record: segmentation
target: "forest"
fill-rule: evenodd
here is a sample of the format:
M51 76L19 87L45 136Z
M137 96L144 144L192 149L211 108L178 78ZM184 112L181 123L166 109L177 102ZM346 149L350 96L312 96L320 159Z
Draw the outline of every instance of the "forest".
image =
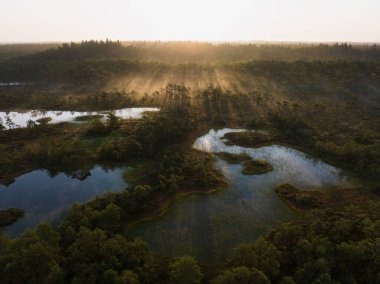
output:
M0 183L13 186L21 175L40 169L46 170L51 177L64 173L76 179L78 171L88 173L96 164L111 169L118 166L130 166L132 170L124 174L129 186L117 192L107 192L82 203L73 203L57 223L44 222L14 238L0 230L0 283L324 283L380 283L380 48L375 45L327 44L301 44L161 42L123 42L106 40L75 43L0 47L0 110L6 114L15 111L41 110L94 112L108 110L103 119L99 113L77 117L78 122L68 121L51 123L47 120L29 120L26 128L17 127L12 120L0 121ZM160 221L177 204L197 196L206 196L210 199L233 189L231 180L221 170L220 165L246 166L248 178L277 171L276 166L255 160L243 153L215 153L193 148L194 140L213 129L241 129L245 131L225 133L222 140L228 146L258 149L268 146L288 147L341 169L353 182L351 186L322 187L309 189L287 184L277 185L272 191L280 202L299 217L269 227L264 233L228 250L228 256L220 261L207 262L191 254L166 255L157 251L149 242L132 236L132 229L139 223ZM134 107L156 107L160 111L144 113L140 119L118 118L116 110ZM29 214L12 208L0 208L0 226L5 227ZM248 169L258 165L267 167L263 172Z

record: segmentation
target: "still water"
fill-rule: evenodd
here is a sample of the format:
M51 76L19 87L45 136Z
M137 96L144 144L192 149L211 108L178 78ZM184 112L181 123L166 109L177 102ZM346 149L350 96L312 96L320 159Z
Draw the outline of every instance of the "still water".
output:
M108 112L107 111L89 112L67 111L47 111L32 110L25 112L18 112L14 111L8 112L0 112L0 122L6 129L13 128L22 127L26 127L29 119L35 121L45 117L49 117L53 119L49 123L56 123L68 121L73 121L77 117L87 115L103 115L104 118ZM124 119L140 119L145 112L158 111L160 110L157 108L146 108L143 107L139 108L126 108L118 110L113 111L115 115Z
M228 179L230 183L229 188L216 194L204 195L193 195L173 204L165 215L159 220L141 223L132 228L130 234L131 238L139 237L146 241L160 253L171 256L194 255L203 263L211 263L223 260L229 254L230 249L243 242L250 242L255 240L269 229L277 224L297 217L295 212L287 207L285 203L280 200L274 189L277 184L290 183L303 189L348 185L348 181L342 174L340 170L294 149L275 145L256 149L225 145L222 138L226 132L247 131L242 129L223 129L221 130L212 130L207 134L197 139L192 147L196 149L212 153L223 152L236 153L246 153L254 159L262 159L268 161L275 169L271 172L260 175L242 175L242 164L232 165L216 157L216 166Z
M108 191L121 191L129 185L122 179L126 168L105 169L99 166L95 166L90 172L92 174L82 181L68 176L62 172L52 178L47 171L41 170L36 170L18 177L15 182L8 186L0 185L0 209L6 209L11 207L20 208L25 210L25 216L21 218L11 225L0 229L6 232L9 236L14 237L19 235L27 228L32 228L45 221L51 223L59 220L63 212L69 208L74 202L83 203L91 199Z

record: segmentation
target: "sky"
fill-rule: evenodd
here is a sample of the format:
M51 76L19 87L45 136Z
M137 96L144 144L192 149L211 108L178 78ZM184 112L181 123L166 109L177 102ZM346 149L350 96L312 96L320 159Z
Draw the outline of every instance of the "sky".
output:
M246 41L257 40L261 41L354 42L380 42L380 0L186 0L26 0L0 0L0 42L35 42L76 41L94 39L131 40L154 40L235 41Z

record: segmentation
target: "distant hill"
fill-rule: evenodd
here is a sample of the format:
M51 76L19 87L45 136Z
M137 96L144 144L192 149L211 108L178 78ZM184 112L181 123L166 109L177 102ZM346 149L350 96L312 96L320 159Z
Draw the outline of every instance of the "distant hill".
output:
M47 47L30 45L30 50L25 49L20 53L22 56L15 58L14 54L10 57L12 62L20 61L23 62L65 61L99 59L120 59L132 61L158 62L174 64L191 63L229 63L244 62L258 60L280 60L284 61L311 60L345 60L349 59L353 60L380 61L380 47L376 45L353 45L345 43L337 44L305 44L301 43L297 44L273 44L251 43L246 44L228 43L186 42L129 42L111 41L107 40L105 41L84 41L80 43L65 43L61 45L45 46ZM2 52L9 54L10 49L5 45L0 47L0 61Z
M111 41L108 40L104 41L83 41L80 43L65 43L57 47L55 47L29 55L23 56L21 59L28 61L66 61L75 60L98 59L136 59L137 55L137 48L132 46L124 46L118 41Z
M58 48L61 44L59 43L17 43L13 44L0 44L0 61L6 60L14 58L33 54L53 48Z

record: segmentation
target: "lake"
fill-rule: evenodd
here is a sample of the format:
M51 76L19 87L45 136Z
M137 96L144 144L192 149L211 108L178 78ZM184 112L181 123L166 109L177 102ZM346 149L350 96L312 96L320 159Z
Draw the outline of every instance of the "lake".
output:
M50 117L53 119L49 123L57 123L62 122L73 121L76 117L88 115L101 115L105 117L107 113L111 112L111 111L96 111L90 112L68 111L51 111L29 110L31 111L21 112L14 111L6 112L0 112L0 122L6 129L13 128L21 127L26 127L29 119L35 121L42 118L46 117ZM117 116L123 119L140 119L145 112L159 111L159 108L137 107L139 108L126 108L112 111L116 116Z
M83 180L73 178L61 172L52 178L46 170L36 170L20 176L15 179L15 182L8 186L0 185L0 209L7 209L11 207L20 208L25 210L25 216L21 218L11 225L0 229L12 237L18 236L27 228L34 228L41 222L47 222L52 223L58 221L64 212L72 206L75 202L84 203L94 198L95 196L103 194L109 191L115 192L116 191L124 190L128 185L123 179L123 175L127 168L120 168L108 169L97 166L90 171L91 175Z
M285 182L303 189L316 189L350 185L346 177L342 174L341 170L296 150L286 147L274 145L255 149L225 145L222 138L227 132L247 131L243 129L226 129L212 130L207 134L197 139L193 145L195 149L211 153L226 152L237 154L246 153L253 159L262 159L268 161L273 167L273 171L260 175L243 175L241 164L230 164L216 157L216 166L230 182L229 188L215 194L195 194L174 203L163 217L158 220L140 223L133 227L129 233L130 238L139 237L148 242L152 248L165 255L171 256L194 255L203 263L209 264L224 260L229 255L230 249L241 243L254 241L270 229L281 222L297 218L297 213L289 208L276 194L274 187Z

